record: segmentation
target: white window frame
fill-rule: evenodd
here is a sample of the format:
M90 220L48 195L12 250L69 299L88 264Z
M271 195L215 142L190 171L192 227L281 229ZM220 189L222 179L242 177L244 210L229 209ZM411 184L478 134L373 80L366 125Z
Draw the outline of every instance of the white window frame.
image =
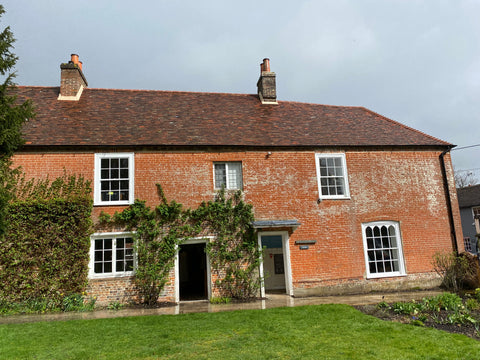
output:
M364 253L367 276L368 279L373 278L380 278L402 276L406 276L405 263L403 253L403 246L399 223L394 221L376 221L362 224L362 233L364 248ZM396 249L398 256L398 270L396 271L370 273L370 265L368 255L368 246L366 233L366 229L369 227L373 228L376 227L381 227L383 226L389 227L393 226L395 231ZM381 249L386 249L382 247Z
M134 241L134 233L130 232L111 232L109 233L96 233L91 235L90 240L90 250L89 273L89 278L93 279L98 278L105 278L126 277L133 276L137 265L137 256L134 249L133 252L133 271L114 271L116 266L116 240L119 238L132 238ZM106 273L94 273L95 255L95 240L107 239L111 238L113 242L112 247L112 272Z
M134 153L96 153L95 156L95 162L94 185L94 205L128 205L134 203ZM124 158L128 158L129 164L128 174L129 186L129 196L128 200L110 201L102 201L101 196L101 163L102 159L107 159Z
M213 165L213 174L214 188L215 190L219 190L222 188L216 186L216 173L215 169L216 165L225 165L226 177L225 191L226 190L243 190L243 163L240 161L226 161L224 162L214 162ZM229 170L228 168L229 164L240 164L240 187L237 187L236 183L234 186L230 183L229 176Z
M344 153L315 153L315 160L317 176L319 199L350 199L348 176L346 158ZM323 195L322 192L321 179L322 179L320 171L320 158L340 158L342 162L343 175L344 185L344 194L340 195Z

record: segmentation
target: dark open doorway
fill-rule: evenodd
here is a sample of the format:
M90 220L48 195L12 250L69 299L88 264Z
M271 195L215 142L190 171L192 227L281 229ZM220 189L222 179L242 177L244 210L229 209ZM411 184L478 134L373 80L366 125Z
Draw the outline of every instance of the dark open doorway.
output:
M185 244L180 246L179 255L179 269L180 291L180 300L195 300L208 299L207 282L207 265L205 248L206 244L204 243L199 243L195 244Z

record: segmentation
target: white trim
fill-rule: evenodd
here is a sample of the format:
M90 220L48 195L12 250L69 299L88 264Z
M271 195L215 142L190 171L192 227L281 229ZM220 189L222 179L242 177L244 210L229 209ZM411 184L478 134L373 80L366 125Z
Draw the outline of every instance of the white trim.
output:
M315 153L315 163L317 176L317 180L319 199L350 199L349 183L348 178L347 166L345 153ZM320 158L341 158L342 160L343 176L345 188L344 187L345 195L322 195L320 170L319 161Z
M99 273L101 274L94 273L94 259L95 251L94 242L98 239L111 238L115 241L118 237L131 237L135 243L134 232L107 232L103 233L95 233L90 236L90 249L89 253L90 257L89 262L89 273L88 278L91 279L114 278L125 277L129 277L134 275L134 271L117 272L107 273ZM116 255L116 241L114 246L112 248L112 266L117 266L115 265ZM137 265L137 256L134 250L133 256L134 266L134 270Z
M180 246L185 245L204 243L206 244L211 241L215 237L211 236L201 237L188 239L182 242L181 244L177 245L176 254L174 261L174 277L175 275L174 284L175 303L180 303L180 287L179 264L179 254ZM211 298L212 283L211 274L211 268L210 259L207 251L205 254L206 258L207 278L207 299Z
M95 156L94 183L94 205L128 205L134 203L134 171L135 167L134 160L134 153L96 153ZM129 160L129 179L129 200L113 201L101 201L101 187L100 183L101 177L101 160L105 158L122 158L127 157Z
M72 96L66 96L59 94L57 100L72 101L78 101L80 98L83 92L84 86L82 85L80 85L80 87L76 95Z
M263 252L261 240L261 236L278 235L282 235L282 247L284 258L285 282L286 294L290 296L294 296L293 290L293 286L291 268L291 266L289 240L288 231L259 231L257 235L258 237L258 245L262 254ZM261 297L264 298L265 296L264 273L263 264L263 255L261 256L260 266L259 269L261 281Z
M362 223L362 232L364 251L365 264L366 268L367 279L382 278L389 277L406 276L405 261L403 253L403 243L399 223L395 221L373 221L375 222ZM399 270L395 271L371 274L370 271L368 256L368 247L366 235L366 227L373 227L377 225L378 227L385 226L393 226L395 229L395 237L397 242Z

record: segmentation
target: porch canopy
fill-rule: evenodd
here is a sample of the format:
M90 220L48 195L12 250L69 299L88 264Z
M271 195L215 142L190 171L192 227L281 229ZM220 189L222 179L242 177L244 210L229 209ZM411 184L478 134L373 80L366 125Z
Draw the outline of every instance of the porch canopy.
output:
M259 221L254 221L252 224L253 228L257 229L274 228L286 228L290 227L294 231L298 226L302 225L296 220L257 220Z

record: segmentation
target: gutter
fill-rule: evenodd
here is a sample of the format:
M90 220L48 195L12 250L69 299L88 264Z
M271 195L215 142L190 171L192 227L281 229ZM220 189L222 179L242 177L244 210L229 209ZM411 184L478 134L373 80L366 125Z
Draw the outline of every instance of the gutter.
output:
M449 146L449 148L443 151L439 156L442 174L445 192L447 204L447 209L451 234L451 238L452 242L453 250L458 257L458 247L455 228L454 218L452 208L452 204L448 179L446 169L444 156L455 146Z

